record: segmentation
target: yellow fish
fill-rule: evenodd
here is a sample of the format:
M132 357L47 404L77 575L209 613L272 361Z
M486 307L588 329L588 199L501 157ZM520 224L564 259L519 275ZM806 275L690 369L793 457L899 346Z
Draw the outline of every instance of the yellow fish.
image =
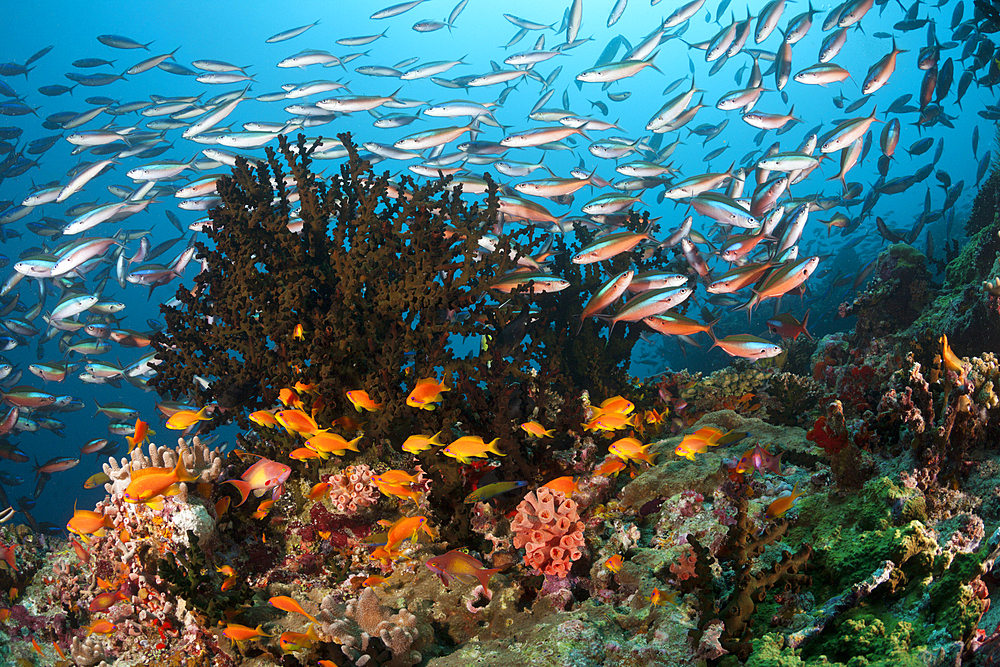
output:
M199 421L207 421L211 419L209 413L212 406L207 405L196 412L189 410L181 410L176 412L170 416L166 423L167 428L173 430L185 430L194 424Z
M188 473L184 466L182 457L178 456L177 464L173 469L156 467L150 467L139 470L133 470L130 475L131 480L124 492L124 499L130 503L146 503L162 495L174 495L179 492L178 484L182 482L190 482L198 480L198 475Z
M376 403L368 394L366 390L354 390L346 392L347 398L354 406L358 412L365 410L372 412L376 411L382 408L383 403Z
M418 381L416 386L407 397L406 404L411 407L415 407L426 410L435 410L435 403L440 403L443 399L440 392L451 391L442 382L438 382L435 378L423 378Z
M339 456L343 456L347 450L359 452L358 443L363 438L363 434L349 441L338 434L325 431L321 431L312 436L309 440L306 441L305 446L319 453L323 458L327 458L331 455Z
M277 421L290 433L296 433L307 436L311 436L321 430L318 424L311 416L300 410L296 409L278 411L274 416Z
M520 428L531 435L537 438L548 437L554 437L555 433L554 429L547 430L540 424L536 421L530 421L521 424Z
M779 497L770 504L765 513L766 519L774 519L779 518L790 509L791 509L797 499L805 493L803 492L797 492L797 482L789 495Z
M440 431L433 435L429 436L425 434L413 435L409 436L403 444L402 447L403 450L414 455L432 448L432 446L441 446L445 443L440 442L439 438L442 432Z
M722 431L711 427L704 427L692 434L686 435L681 442L675 449L675 454L679 456L683 456L693 461L695 458L695 454L706 452L709 446L718 446L720 438L724 435Z
M456 459L461 463L465 464L469 463L472 458L487 458L487 453L493 453L499 456L506 456L495 447L500 438L497 438L486 444L480 436L464 436L454 441L442 450L445 455Z
M609 452L624 461L644 461L650 464L654 464L653 460L657 454L648 451L652 444L643 445L638 439L628 437L617 440L609 448Z

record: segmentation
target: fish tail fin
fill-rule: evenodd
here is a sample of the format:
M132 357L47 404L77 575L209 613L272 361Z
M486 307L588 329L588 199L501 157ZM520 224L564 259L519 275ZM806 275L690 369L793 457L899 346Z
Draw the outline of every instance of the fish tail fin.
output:
M224 483L229 483L236 487L241 496L241 501L236 505L239 506L246 502L247 499L251 490L249 482L239 479L234 479L225 481Z
M178 482L191 482L199 480L199 475L187 471L187 470L183 462L183 458L178 452L178 459L174 469L174 473Z
M428 441L429 444L433 444L439 446L444 444L439 439L443 431L439 431L433 435Z
M808 321L811 310L811 308L806 310L806 312L801 323L802 332L809 340L813 340L813 336L809 333L807 329Z
M478 578L483 588L488 590L488 583L493 574L500 572L502 568L491 568L487 569L480 569L475 576Z
M498 450L497 444L501 438L497 437L488 443L485 449L490 452L500 456L507 456Z

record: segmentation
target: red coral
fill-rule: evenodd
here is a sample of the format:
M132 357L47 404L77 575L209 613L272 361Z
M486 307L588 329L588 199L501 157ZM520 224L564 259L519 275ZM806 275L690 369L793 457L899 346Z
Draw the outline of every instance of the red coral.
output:
M696 575L694 567L697 562L697 556L690 547L685 553L681 554L678 562L671 564L669 568L672 573L676 575L678 581L683 581L690 578L694 578Z
M550 576L566 577L572 564L582 556L584 523L579 520L578 505L562 493L544 487L535 492L529 492L517 507L517 513L511 524L511 530L514 534L513 543L515 548L525 547L526 552L524 562L529 567Z
M829 454L833 455L838 453L847 446L848 440L846 431L838 431L833 429L828 425L826 416L820 416L816 421L813 427L806 435L807 440L814 442L821 447Z

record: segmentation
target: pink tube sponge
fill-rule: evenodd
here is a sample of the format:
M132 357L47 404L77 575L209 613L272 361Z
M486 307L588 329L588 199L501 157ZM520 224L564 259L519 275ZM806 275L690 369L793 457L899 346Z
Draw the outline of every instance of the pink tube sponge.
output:
M529 492L518 506L516 515L511 522L514 548L525 548L524 563L536 571L553 577L566 577L573 562L582 556L584 525L579 516L577 503L565 497L564 493L542 487L536 492Z

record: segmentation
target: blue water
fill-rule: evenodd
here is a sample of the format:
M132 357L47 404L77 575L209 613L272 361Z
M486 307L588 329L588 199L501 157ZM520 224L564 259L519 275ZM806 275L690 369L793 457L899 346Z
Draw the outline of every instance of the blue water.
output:
M238 2L16 3L6 6L1 61L22 62L44 46L55 45L28 75L5 79L40 116L0 117L0 125L24 128L19 144L54 133L40 124L52 112L88 110L85 98L104 94L124 103L160 96L202 95L201 101L243 85L210 85L155 69L100 87L77 87L72 94L50 99L37 92L38 86L71 83L65 76L74 60L89 57L115 59L114 66L76 72L121 72L151 55L177 50L176 60L187 67L195 59L217 59L244 66L255 76L251 95L278 92L283 85L324 78L346 82L354 94L388 95L402 85L400 97L438 103L454 99L494 102L504 86L450 90L426 80L409 81L361 76L353 68L364 65L392 65L415 56L419 62L463 59L465 63L439 76L446 78L489 72L491 62L532 48L540 35L549 49L565 41L552 30L532 31L512 48L503 48L519 29L502 17L503 12L558 27L568 3L471 0L452 28L420 34L410 27L422 18L445 19L456 4L451 0L431 0L397 17L375 21L368 17L385 5L369 2L244 3ZM618 122L620 131L591 132L591 138L649 136L643 126L665 101L688 87L686 81L666 98L660 93L672 82L693 72L707 105L687 128L729 120L727 128L706 144L686 130L664 136L664 147L679 135L685 142L669 159L684 177L724 169L779 139L783 150L794 150L811 128L821 124L824 133L844 118L866 116L874 103L882 111L899 96L910 92L916 101L924 73L916 68L916 54L927 42L927 27L904 33L892 29L905 13L896 1L872 9L834 62L850 71L853 79L823 87L787 82L788 105L775 93L773 76L765 76L766 92L755 110L785 114L792 105L803 122L779 138L771 131L758 148L753 141L759 131L741 122L738 113L713 108L721 94L742 87L734 77L751 59L739 53L711 77L703 54L676 38L662 44L655 61L661 72L649 68L610 86L608 92L632 92L626 102L612 102L596 83L576 86L575 75L592 67L609 40L620 33L636 46L678 4L667 0L656 6L631 0L619 22L609 29L606 24L613 2L585 0L581 36L592 40L536 67L543 78L562 65L548 108L559 108L566 90L573 113ZM961 67L961 43L940 56L956 58L955 81L943 105L954 126L918 130L914 112L901 117L903 131L888 178L911 174L932 160L934 149L912 159L903 149L922 137L945 138L944 154L936 168L967 185L955 208L951 237L960 234L973 197L977 160L993 148L993 124L977 115L996 96L972 84L960 110L954 103ZM160 435L153 439L162 444L175 440L154 412L155 395L132 388L86 385L73 376L60 384L43 382L26 371L36 359L36 340L4 355L24 373L20 383L85 400L87 409L57 416L67 423L63 439L44 430L10 439L38 461L73 455L89 439L106 436L107 417L93 415L93 402L122 401L136 408ZM818 220L829 218L837 210L812 212L798 256L827 256L809 285L812 296L822 294L836 272L855 273L885 246L870 217L851 236L830 235ZM103 489L83 491L81 482L99 469L91 454L76 469L55 475L37 501L35 519L64 525L76 500L84 508L103 498ZM67 181L66 172L89 157L71 155L72 146L62 140L38 159L41 167L0 183L0 199L18 203L36 186ZM642 375L684 366L706 370L728 365L730 358L718 350L709 351L705 338L702 350L688 349L684 358L674 345L640 344L633 372ZM306 132L309 137L351 131L356 140L389 144L413 132L465 123L464 119L428 118L399 129L375 129L371 115L363 111ZM883 196L873 211L895 229L909 230L930 190L933 209L941 206L945 193L933 176L904 194ZM890 40L873 36L878 31L894 34L901 49L896 72L866 105L848 116L833 105L835 95L854 102L869 66L890 51ZM147 288L131 285L122 290L111 280L102 297L127 303L123 326L146 331L146 319L158 317L157 304L173 295L178 282L159 288L149 300ZM101 225L87 235L111 235L119 229L150 229L154 244L177 235L163 213L169 208L187 225L203 215L178 209L169 197L119 225ZM543 92L539 82L524 79L494 114L510 133L542 125L525 117ZM544 153L545 164L562 177L582 161L606 180L618 180L613 161L593 157L580 137L571 150ZM244 121L286 121L285 106L335 96L326 92L313 98L273 102L245 101L223 124L238 130ZM54 244L29 232L23 225L44 216L66 219L63 204L50 204L12 226L22 235L7 241L0 251L14 262L26 248ZM275 63L303 49L324 49L338 56L367 52L346 67L278 69ZM139 164L133 157L90 184L67 203L116 201L105 186L133 187L124 173ZM817 62L822 22L832 4L821 3L809 34L793 48L793 73ZM838 171L839 153L834 154L806 181L791 188L794 196L839 194L839 182L824 180ZM814 335L848 327L835 319L837 304L849 298L842 286L823 302L811 302ZM657 190L649 190L637 208L659 218L663 236L682 222L685 203L656 203ZM691 44L710 39L719 31L717 1L700 9L683 38ZM869 188L876 180L880 123L872 127L874 144L866 159L847 176ZM160 159L189 160L206 146L181 139L179 129L166 132L173 145ZM959 0L950 0L938 8L921 5L920 15L938 18L937 39L947 43L952 12ZM741 313L723 321L718 334L765 333L764 317L757 316L751 325ZM5 489L13 502L34 489L30 465L4 463L0 469L25 477L25 485ZM150 45L149 50L115 50L96 41L100 34L120 34ZM929 231L941 257L947 217L926 227L914 245L923 251ZM80 129L96 129L109 122L122 126L152 120L133 113L127 116L100 116ZM540 200L553 214L579 213L579 207L598 192L584 189L570 207ZM318 20L319 24L290 41L267 45L267 36ZM380 33L388 28L387 37L354 49L337 45L336 39ZM764 2L734 3L721 22L758 12ZM116 348L107 357L129 364L147 350ZM544 152L532 148L509 151L508 159L538 162ZM19 288L21 303L34 304L38 293L27 279ZM761 46L748 39L747 48L776 49L781 38L777 30ZM411 163L384 161L375 168L397 174ZM791 298L782 307L801 318L807 304ZM504 131L485 125L479 139L500 141ZM44 344L44 361L61 360L54 341ZM806 9L803 3L789 4L779 25ZM971 135L977 124L981 130L978 154L972 152ZM724 145L729 148L708 165L703 156ZM695 229L708 234L709 220L696 215ZM841 250L856 234L866 237L856 248ZM184 246L179 243L159 261L170 261ZM605 118L592 103L597 100L611 108ZM333 174L336 164L325 161L315 167ZM192 264L184 277L188 283L198 270ZM964 18L971 18L972 2L965 2ZM125 252L131 257L138 245L132 241ZM244 152L262 156L262 148ZM472 165L475 174L489 169Z

